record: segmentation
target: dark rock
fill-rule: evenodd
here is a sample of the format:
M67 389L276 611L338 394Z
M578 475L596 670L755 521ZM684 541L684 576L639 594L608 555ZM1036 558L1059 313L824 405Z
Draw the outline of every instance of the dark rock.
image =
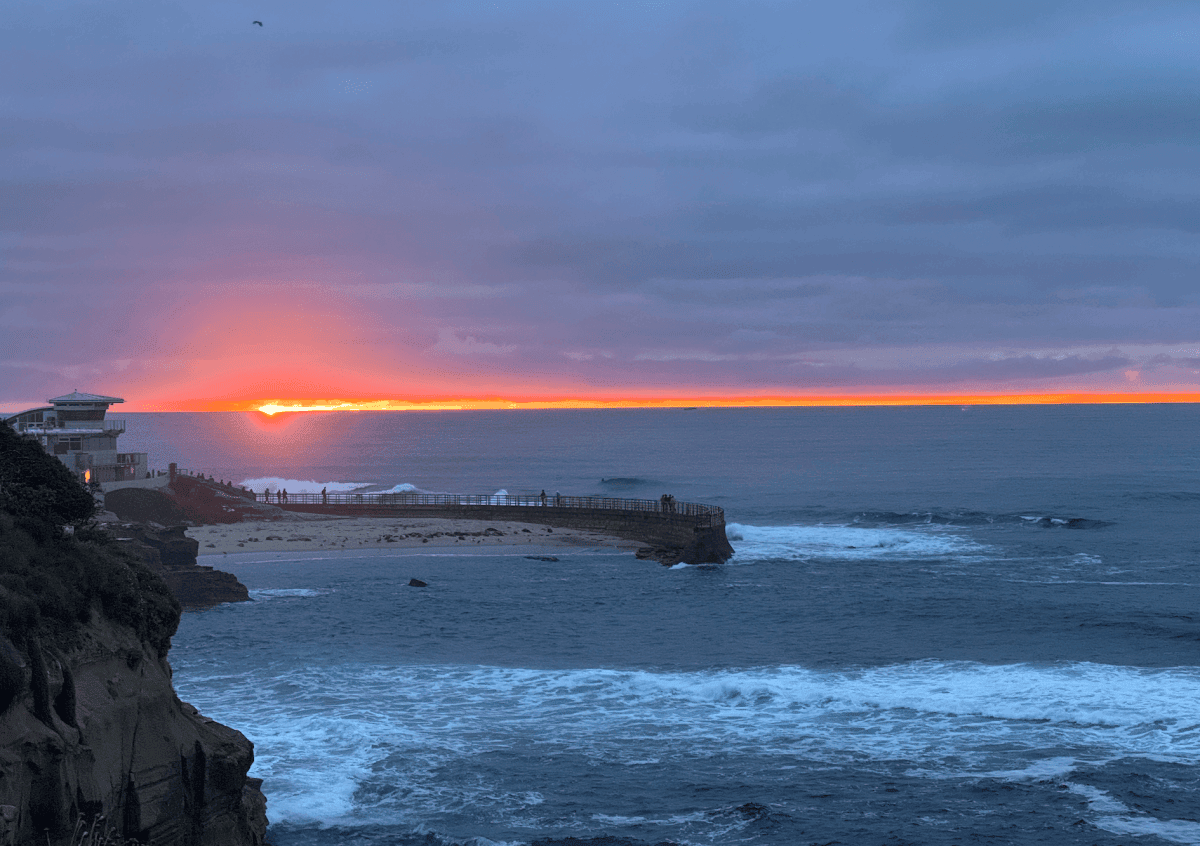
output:
M245 776L253 760L253 745L240 733L204 717L176 697L166 656L128 627L98 613L70 638L28 638L20 650L4 639L0 655L17 655L12 665L22 667L13 699L0 718L0 785L4 786L0 809L0 844L84 843L70 834L79 820L88 823L103 815L96 842L125 842L119 838L178 846L262 846L267 822L260 782Z
M247 588L232 574L197 564L199 542L186 536L184 526L156 527L149 525L123 524L106 527L122 547L140 558L163 579L170 591L185 609L193 610L210 607L226 602L241 602L250 600Z
M765 805L753 802L749 802L735 808L734 811L738 813L745 818L760 818L770 813L770 809Z
M421 580L413 578L408 582L408 586L417 587L428 587L427 583Z
M115 514L121 521L142 523L153 522L165 525L180 524L186 520L186 512L173 499L158 489L125 488L108 492L104 498L105 509Z
M649 547L644 547L637 550L635 557L641 560L654 560L659 562L664 566L673 566L680 563L684 560L684 550L677 548Z

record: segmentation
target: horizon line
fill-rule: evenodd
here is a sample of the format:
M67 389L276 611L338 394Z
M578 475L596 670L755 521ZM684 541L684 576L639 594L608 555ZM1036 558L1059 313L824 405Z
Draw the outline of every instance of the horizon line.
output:
M278 399L232 402L185 403L189 408L159 408L154 411L258 411L269 416L278 414L329 411L430 411L501 410L577 410L660 408L846 407L902 406L1112 404L1175 404L1200 403L1200 391L1194 392L1078 392L986 394L982 393L833 395L702 397L671 397L604 399L581 399L577 398L521 400L497 398L465 398L418 400L342 399Z
M413 400L360 399L276 399L164 402L147 404L129 403L133 408L113 409L117 413L154 413L259 412L267 415L337 411L428 411L511 410L578 410L666 408L859 407L898 407L913 406L1160 404L1200 403L1200 391L1176 392L1091 392L1040 393L842 394L786 396L676 397L603 399L581 399L577 398L521 400L497 398L468 398ZM39 404L0 411L0 415L15 414Z

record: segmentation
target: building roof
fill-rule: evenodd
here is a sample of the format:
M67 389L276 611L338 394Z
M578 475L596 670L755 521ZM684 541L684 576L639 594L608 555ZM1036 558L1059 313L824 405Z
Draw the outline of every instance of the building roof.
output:
M45 406L43 407L39 407L27 409L11 414L5 414L0 418L8 422L14 421L18 418L24 415L36 412L54 411L53 406Z
M53 403L81 402L102 403L111 404L124 402L123 398L112 397L79 392L75 391L70 394L50 399L47 401Z

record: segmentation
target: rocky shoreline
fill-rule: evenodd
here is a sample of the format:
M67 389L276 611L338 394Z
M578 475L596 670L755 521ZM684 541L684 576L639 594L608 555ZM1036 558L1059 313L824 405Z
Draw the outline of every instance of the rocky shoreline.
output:
M121 546L141 559L162 578L171 592L186 610L197 610L228 602L250 601L248 590L234 575L198 563L199 542L186 534L187 528L183 525L164 527L153 524L108 524L107 529Z

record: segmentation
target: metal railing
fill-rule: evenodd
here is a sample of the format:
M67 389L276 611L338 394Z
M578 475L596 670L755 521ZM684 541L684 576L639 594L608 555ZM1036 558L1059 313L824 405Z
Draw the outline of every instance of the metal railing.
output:
M56 422L28 423L15 424L17 432L35 434L92 434L101 433L118 435L126 431L126 420L122 419L106 418L101 421L89 421L98 424L93 426L78 426L78 421L74 424L61 425Z
M257 494L258 500L285 507L291 505L312 505L357 508L401 507L449 507L472 506L531 507L564 508L680 515L694 518L697 526L716 526L724 524L724 512L720 507L703 504L660 499L653 500L553 495L522 495L492 494L474 495L407 492L347 493L288 493L284 500L280 491L271 491L264 500L264 494Z

